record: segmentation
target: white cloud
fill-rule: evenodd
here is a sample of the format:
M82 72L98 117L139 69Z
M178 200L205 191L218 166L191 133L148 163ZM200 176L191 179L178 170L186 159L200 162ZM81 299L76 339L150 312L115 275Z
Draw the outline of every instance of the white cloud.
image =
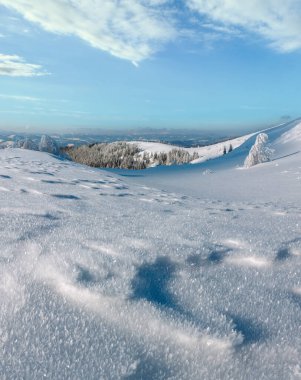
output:
M193 10L206 17L210 23L214 23L216 27L222 26L229 27L236 27L256 33L267 39L270 43L271 47L283 52L290 52L301 48L301 4L300 0L227 0L186 0L187 5Z
M155 52L174 39L188 38L205 42L213 40L229 38L238 36L242 38L249 32L256 33L260 36L265 38L274 49L285 52L301 49L301 0L42 0L0 0L0 4L18 12L26 20L40 27L49 32L61 35L75 36L88 43L95 48L109 53L114 56L131 61L136 65L141 61L152 56Z
M94 47L107 52L117 57L129 60L136 63L152 55L161 45L176 37L176 31L173 25L173 18L168 10L170 0L63 0L13 0L0 0L0 4L19 12L26 19L39 25L44 29L50 32L66 35L74 35L87 42Z
M10 55L0 54L0 76L24 77L29 77L47 75L47 73L42 71L42 66L40 65L28 63L21 57L17 55Z

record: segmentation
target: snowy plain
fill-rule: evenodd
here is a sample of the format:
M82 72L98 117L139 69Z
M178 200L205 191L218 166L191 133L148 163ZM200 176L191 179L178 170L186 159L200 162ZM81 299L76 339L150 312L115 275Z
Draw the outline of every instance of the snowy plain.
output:
M154 168L138 172L91 169L44 153L18 149L0 150L0 298L0 369L1 379L234 379L301 379L301 120L275 127L267 131L274 154L271 162L244 169L243 162L257 135L249 136L231 153L213 160L194 165Z

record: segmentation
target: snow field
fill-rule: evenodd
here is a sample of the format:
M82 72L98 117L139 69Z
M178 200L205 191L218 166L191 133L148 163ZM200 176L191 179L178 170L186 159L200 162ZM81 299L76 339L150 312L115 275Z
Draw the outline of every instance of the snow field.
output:
M169 170L163 182L160 170L138 177L92 169L57 159L45 153L14 149L1 150L0 155L0 295L1 299L0 322L0 372L3 379L200 379L297 379L301 377L300 359L301 355L301 223L300 180L301 174L300 153L281 158L284 151L279 148L275 153L279 160L240 171L235 166L244 159L237 151L226 163L212 163L210 175L202 176L209 164L194 165L193 169ZM294 139L285 144L285 154L297 152L298 140ZM284 147L280 136L289 131L297 133L291 125L277 137L278 147Z

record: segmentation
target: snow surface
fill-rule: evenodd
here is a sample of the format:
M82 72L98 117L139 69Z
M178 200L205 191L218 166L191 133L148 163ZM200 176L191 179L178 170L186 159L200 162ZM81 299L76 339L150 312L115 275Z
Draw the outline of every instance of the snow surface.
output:
M142 172L97 170L59 159L46 153L17 149L0 150L0 299L0 379L267 379L301 379L301 158L300 122L293 122L267 131L274 153L273 161L247 169L242 168L243 162L256 137L252 136L230 154L202 164L149 169Z

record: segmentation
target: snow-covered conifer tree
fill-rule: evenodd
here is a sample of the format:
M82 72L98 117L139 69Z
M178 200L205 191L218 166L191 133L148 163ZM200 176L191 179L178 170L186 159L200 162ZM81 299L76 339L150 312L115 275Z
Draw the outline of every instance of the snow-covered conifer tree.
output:
M47 135L43 135L41 138L39 145L39 150L53 154L59 154L59 149L56 142L51 137Z
M25 140L24 140L22 148L24 149L33 150L38 150L38 147L36 143L30 139L29 138L25 138Z
M13 147L30 150L38 150L38 147L36 143L32 140L26 137L25 139L19 140L18 141L14 143Z
M251 167L260 163L262 163L270 161L271 151L272 153L271 149L266 146L266 145L268 141L268 135L264 133L260 133L257 137L255 143L251 148L249 153L245 160L244 165L247 168Z

